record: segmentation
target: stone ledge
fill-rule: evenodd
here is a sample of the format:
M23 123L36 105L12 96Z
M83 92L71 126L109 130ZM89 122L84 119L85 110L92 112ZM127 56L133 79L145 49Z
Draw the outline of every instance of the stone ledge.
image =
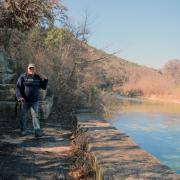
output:
M88 129L87 133L90 138L90 141L88 145L88 149L92 154L95 160L94 165L96 172L96 180L108 180L141 179L149 179L176 180L180 179L180 175L171 170L170 168L165 165L161 164L160 161L150 154L142 149L136 144L125 134L120 132L115 128L113 127L107 122L95 114L89 113L79 113L77 115L78 125L85 129L89 128Z
M16 106L16 101L1 101L0 99L0 119L3 118L11 119L11 118L15 120L16 118L15 108ZM39 118L42 119L47 119L49 116L50 115L53 104L53 96L48 96L43 100L39 101L39 116L40 114ZM28 113L30 113L29 111Z
M15 96L15 91L16 85L14 84L0 84L0 101L15 101L16 97Z

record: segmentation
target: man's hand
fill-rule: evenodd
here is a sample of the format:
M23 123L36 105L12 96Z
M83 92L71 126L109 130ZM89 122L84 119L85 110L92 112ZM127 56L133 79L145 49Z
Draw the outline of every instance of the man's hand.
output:
M18 103L19 102L23 101L24 103L25 99L21 97L21 98L18 99Z

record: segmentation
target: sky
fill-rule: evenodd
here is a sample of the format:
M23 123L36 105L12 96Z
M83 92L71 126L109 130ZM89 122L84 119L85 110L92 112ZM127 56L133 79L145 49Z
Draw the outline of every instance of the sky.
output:
M101 49L109 53L120 51L116 55L127 60L143 65L155 68L162 68L166 62L172 59L180 59L180 0L110 0L98 0L94 1L90 0L62 0L62 2L68 9L67 13L71 21L76 24L84 22L85 17L87 13L90 33L88 41L89 44L99 49Z

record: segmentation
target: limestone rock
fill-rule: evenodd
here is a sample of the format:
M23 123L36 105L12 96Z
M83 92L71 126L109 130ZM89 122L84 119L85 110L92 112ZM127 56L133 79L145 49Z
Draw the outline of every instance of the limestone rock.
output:
M6 54L1 50L0 51L0 83L4 84L6 83L10 84L8 83L15 83L17 77L16 74L17 64L16 60L8 58Z
M40 102L40 106L39 104L40 108L40 113L39 111L40 115L40 119L47 119L51 112L51 110L53 103L53 96L49 97L51 96L47 96L45 100L41 101Z
M14 101L15 99L15 84L0 84L0 101Z
M0 101L0 118L15 118L15 110L16 102L14 101Z

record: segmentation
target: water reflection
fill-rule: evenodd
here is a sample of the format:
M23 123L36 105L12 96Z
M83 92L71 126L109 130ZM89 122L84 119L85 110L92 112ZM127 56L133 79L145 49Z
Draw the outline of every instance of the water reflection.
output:
M113 125L130 136L136 143L149 152L155 156L163 163L170 167L178 173L180 173L180 105L173 104L167 104L137 101L124 100L120 102L121 105L120 110L117 115L113 117L109 120Z
M171 113L175 113L180 114L180 104L170 103L165 103L150 101L142 99L137 98L133 98L123 97L118 95L114 95L112 96L116 98L116 105L117 105L120 112L154 112ZM118 98L118 102L117 100Z

